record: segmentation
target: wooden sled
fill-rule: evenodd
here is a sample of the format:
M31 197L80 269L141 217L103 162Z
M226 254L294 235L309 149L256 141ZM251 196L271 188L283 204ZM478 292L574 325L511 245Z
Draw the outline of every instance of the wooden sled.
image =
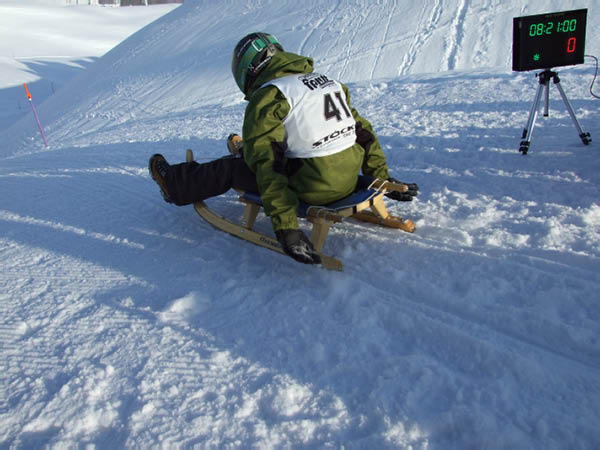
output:
M365 176L359 176L359 186L356 192L345 198L331 204L320 206L309 205L301 202L297 217L304 218L313 224L310 239L321 258L323 267L332 270L343 270L342 261L322 253L326 238L330 228L334 223L341 222L346 218L352 217L361 221L371 222L387 227L399 229L408 232L413 232L415 227L412 221L390 215L383 201L384 194L393 191L407 192L408 187L404 184L385 181ZM259 193L253 192L241 192L239 200L245 204L242 224L236 224L210 210L206 204L201 201L194 203L194 209L204 220L215 227L232 235L281 254L285 254L277 239L252 230L262 205ZM186 152L186 161L193 162L193 152L189 148Z

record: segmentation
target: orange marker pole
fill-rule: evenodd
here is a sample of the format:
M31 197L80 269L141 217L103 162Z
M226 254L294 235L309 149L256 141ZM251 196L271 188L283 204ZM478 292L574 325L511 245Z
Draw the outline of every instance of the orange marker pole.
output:
M24 87L26 92L27 97L30 103L37 123L43 140L44 141L45 147L48 147L47 141L42 127L32 100L32 96L28 88L26 83L24 83Z

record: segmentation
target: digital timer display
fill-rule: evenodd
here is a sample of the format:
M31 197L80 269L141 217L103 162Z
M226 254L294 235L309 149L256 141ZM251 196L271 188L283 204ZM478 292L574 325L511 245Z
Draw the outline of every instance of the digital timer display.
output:
M555 67L580 64L584 62L587 9L580 9L571 11L559 12L513 18L513 71L524 71L540 69L547 69Z

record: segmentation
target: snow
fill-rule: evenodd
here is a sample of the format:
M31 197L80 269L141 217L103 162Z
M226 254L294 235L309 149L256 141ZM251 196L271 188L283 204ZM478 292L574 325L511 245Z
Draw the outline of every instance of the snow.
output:
M150 8L126 8L78 6L65 6L66 0L1 0L0 5L0 86L2 93L0 100L0 132L30 111L22 84L27 82L36 95L35 103L40 103L58 90L72 78L116 45L139 29L174 9L174 5L157 5Z
M586 54L600 55L598 2L548 0L526 4L517 0L433 1L324 2L187 1L180 7L109 8L4 0L0 6L0 143L0 447L19 448L94 446L99 448L162 447L540 448L597 448L600 444L600 305L600 215L597 141L584 147L554 86L550 92L550 116L538 118L528 156L517 151L538 84L534 74L510 71L512 17L588 7ZM192 148L199 162L224 155L226 135L240 131L245 104L230 75L230 50L241 36L258 28L274 33L287 49L314 57L318 69L349 83L354 106L375 125L394 177L419 184L422 192L414 203L388 203L392 212L416 221L414 235L349 221L331 230L324 250L345 262L341 273L303 265L212 229L189 207L178 208L163 202L147 171L148 156L160 151L171 161L183 161L185 148ZM556 69L582 127L596 139L600 134L600 103L588 93L595 66L588 57L584 64ZM221 214L238 219L242 210L233 193L208 202ZM21 83L27 81L50 145L45 149ZM256 227L269 233L269 221L261 214ZM53 40L57 28L64 38Z

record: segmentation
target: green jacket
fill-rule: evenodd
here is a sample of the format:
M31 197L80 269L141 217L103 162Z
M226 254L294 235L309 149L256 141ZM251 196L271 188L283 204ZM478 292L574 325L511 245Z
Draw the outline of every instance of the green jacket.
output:
M340 199L352 193L356 185L359 172L383 179L389 178L385 157L370 123L361 117L355 109L351 108L356 123L357 143L342 152L327 156L301 159L289 159L284 157L286 134L282 121L290 111L290 107L284 95L273 85L259 88L273 79L295 74L313 72L313 59L286 52L278 52L250 88L245 99L249 101L246 109L243 126L244 156L246 163L256 175L259 189L266 214L270 216L274 230L287 229L298 229L297 212L299 200L310 204L323 205ZM350 96L347 87L342 84L349 106Z

